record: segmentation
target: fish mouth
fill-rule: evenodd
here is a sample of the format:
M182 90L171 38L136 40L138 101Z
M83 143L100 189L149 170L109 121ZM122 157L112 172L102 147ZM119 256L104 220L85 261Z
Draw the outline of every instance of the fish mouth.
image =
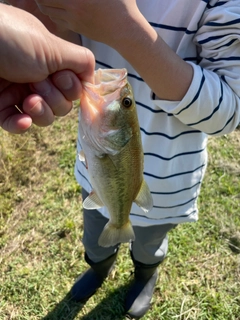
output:
M103 83L106 84L104 83L108 84L110 81L114 86L114 82L120 82L126 78L127 76L127 71L125 68L121 69L103 69L99 68L101 69L96 70L94 75L95 77L95 85L99 85Z
M88 88L89 90L93 90L95 93L100 95L101 96L109 95L111 93L118 91L118 89L123 87L127 82L127 71L125 68L121 69L102 69L100 68L94 72L94 84L90 83L84 82L83 83L84 88Z
M82 109L84 104L88 106L88 112L92 121L99 115L97 114L104 112L105 109L111 102L120 100L121 92L122 88L127 85L127 71L124 67L123 69L99 69L95 71L94 76L94 83L82 82L83 90L83 94L81 98L82 102L87 100L87 103L80 104Z

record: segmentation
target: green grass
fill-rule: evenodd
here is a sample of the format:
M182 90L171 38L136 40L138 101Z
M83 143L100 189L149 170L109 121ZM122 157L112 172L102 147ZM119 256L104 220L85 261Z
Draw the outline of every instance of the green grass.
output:
M28 319L61 320L83 319L94 320L118 320L125 319L123 312L123 302L131 278L132 265L126 243L121 248L115 269L99 291L83 305L71 301L69 291L75 279L87 266L84 260L84 250L81 242L82 232L82 212L80 188L76 182L73 174L77 129L77 108L70 115L55 122L53 126L46 128L32 128L29 133L22 136L16 136L0 131L0 316L1 320L24 320ZM199 201L200 219L197 223L182 225L170 233L168 256L160 268L160 274L151 309L143 319L148 320L174 320L240 320L240 158L240 130L230 135L219 138L210 138L209 149L209 165Z

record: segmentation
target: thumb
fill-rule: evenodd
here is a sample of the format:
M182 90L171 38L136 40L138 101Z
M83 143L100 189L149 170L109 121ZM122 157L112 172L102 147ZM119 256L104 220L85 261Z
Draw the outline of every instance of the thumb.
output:
M95 62L95 58L92 52L88 49L79 45L74 44L61 39L53 35L54 39L52 43L54 47L54 53L55 57L51 60L53 67L53 71L49 65L50 73L54 73L57 71L68 69L72 71L83 81L93 83L94 76Z

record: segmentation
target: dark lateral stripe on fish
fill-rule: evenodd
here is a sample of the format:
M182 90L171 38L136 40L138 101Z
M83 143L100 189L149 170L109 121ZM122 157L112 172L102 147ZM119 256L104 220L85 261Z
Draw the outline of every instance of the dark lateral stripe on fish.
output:
M205 151L206 147L205 148L198 150L191 151L179 153L180 154L176 154L171 157L164 157L154 153L144 153L144 156L150 156L161 159L162 160L168 161L178 157L185 156L193 155L194 154L198 154L204 151Z
M192 173L197 171L200 170L206 166L206 164L203 164L198 167L192 170L180 172L170 175L162 177L161 176L157 176L147 172L144 172L144 175L157 179L162 180L172 178L183 175L192 174Z
M198 182L192 186L178 190L170 192L157 192L151 191L151 194L156 195L171 195L183 192L189 190L190 190L196 187L201 184L202 181L200 181Z
M189 134L197 133L198 134L202 132L198 130L192 130L181 132L177 135L173 136L170 136L164 133L158 132L148 132L144 129L141 127L140 126L140 130L145 134L149 136L155 136L153 135L160 136L161 136L166 138L170 140L173 140L179 138L181 136Z

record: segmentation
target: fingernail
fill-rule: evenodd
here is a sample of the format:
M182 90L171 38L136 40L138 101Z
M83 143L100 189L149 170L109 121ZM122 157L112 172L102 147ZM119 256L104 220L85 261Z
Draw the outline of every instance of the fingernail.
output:
M36 91L38 93L42 95L43 96L48 96L51 90L51 87L48 81L47 80L43 80L43 81L35 83L32 84L32 85Z
M62 75L57 77L56 76L54 83L55 81L55 83L59 89L64 90L68 90L72 88L73 84L72 78L70 76L66 75Z
M35 116L39 116L43 114L44 113L44 109L41 102L37 102L30 110L30 112L29 110L30 115Z

